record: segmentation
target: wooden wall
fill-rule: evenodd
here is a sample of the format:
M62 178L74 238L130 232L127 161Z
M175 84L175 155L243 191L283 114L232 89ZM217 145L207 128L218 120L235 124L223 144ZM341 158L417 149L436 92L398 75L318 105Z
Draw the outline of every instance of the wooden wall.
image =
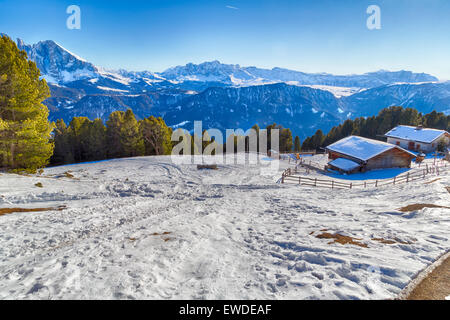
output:
M396 148L387 151L375 157L368 160L367 164L364 168L365 170L369 170L383 168L408 167L410 167L413 156L402 151Z

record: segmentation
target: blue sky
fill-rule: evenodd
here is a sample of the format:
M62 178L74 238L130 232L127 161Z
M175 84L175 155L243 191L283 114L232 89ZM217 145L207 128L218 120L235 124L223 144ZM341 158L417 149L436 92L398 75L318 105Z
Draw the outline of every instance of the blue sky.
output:
M381 69L396 70L402 69L430 73L444 80L450 80L450 0L382 0L376 1L354 0L323 0L297 1L277 0L208 0L204 0L88 1L80 0L62 1L48 0L42 1L0 0L0 30L14 38L20 37L27 43L51 39L96 65L116 69L162 71L171 66L215 60L228 63L269 68L282 67L308 72L325 72L337 74L362 73ZM81 8L81 30L70 30L66 28L67 13L66 8L73 3ZM381 10L381 30L367 30L367 6L377 4Z

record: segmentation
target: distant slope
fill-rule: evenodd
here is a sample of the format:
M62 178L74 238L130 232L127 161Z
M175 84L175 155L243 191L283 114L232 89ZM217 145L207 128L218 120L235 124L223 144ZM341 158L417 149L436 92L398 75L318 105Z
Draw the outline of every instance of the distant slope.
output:
M450 82L441 82L439 83L407 84L388 85L370 89L342 98L343 105L356 116L372 116L382 109L393 105L414 108L423 113L428 113L434 110L440 112L450 114Z
M180 126L190 130L195 120L202 120L204 128L234 129L238 128L247 129L257 123L263 127L274 122L282 125L291 129L295 135L305 136L320 128L326 130L339 123L345 117L338 111L341 107L340 101L329 92L305 87L292 86L280 83L280 84L235 88L210 88L199 94L188 97L173 105L164 117L168 125L178 125L183 122L190 121Z

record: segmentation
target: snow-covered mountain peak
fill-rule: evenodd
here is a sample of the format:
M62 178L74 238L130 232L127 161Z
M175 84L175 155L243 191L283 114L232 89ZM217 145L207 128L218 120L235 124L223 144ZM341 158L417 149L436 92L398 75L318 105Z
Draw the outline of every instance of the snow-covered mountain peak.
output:
M26 51L28 58L34 61L44 77L49 83L62 84L79 80L88 79L96 77L98 70L94 65L79 57L55 42L51 40L41 41L32 45L26 45L23 40L19 39L17 41L18 48Z
M169 80L186 81L204 81L211 82L218 81L230 84L232 75L242 77L242 72L241 68L237 63L236 65L230 64L223 64L216 60L213 61L204 62L199 64L189 63L184 66L179 66L168 69L160 74L160 75Z

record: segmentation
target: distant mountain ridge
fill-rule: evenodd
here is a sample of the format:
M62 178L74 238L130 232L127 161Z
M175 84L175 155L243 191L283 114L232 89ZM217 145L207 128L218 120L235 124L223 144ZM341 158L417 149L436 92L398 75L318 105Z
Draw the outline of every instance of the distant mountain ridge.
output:
M75 81L103 77L119 81L136 82L143 80L151 83L168 82L175 86L182 82L217 82L229 85L247 85L264 84L276 82L296 82L300 85L321 85L347 87L370 88L383 85L402 82L411 83L439 81L436 77L423 73L414 73L410 71L397 71L393 72L384 70L358 75L335 75L324 73L317 73L313 74L281 68L265 69L254 67L242 67L237 64L223 64L218 61L205 62L200 64L189 63L184 66L177 66L160 73L156 73L148 71L132 72L121 70L108 72L95 66L74 54L52 40L42 41L32 45L27 45L19 38L17 42L19 48L26 51L30 59L36 62L43 75L49 83L63 84Z
M185 81L217 81L225 83L229 85L251 85L278 82L288 82L295 83L299 85L320 85L344 87L370 88L400 82L411 83L439 81L436 77L423 73L414 73L410 71L401 71L393 72L382 70L361 75L335 75L324 73L318 73L314 74L280 68L267 69L263 69L255 67L241 67L238 65L232 65L222 64L218 61L206 62L197 65L190 63L185 66L178 66L164 71L160 75L168 80Z
M321 128L325 132L333 126L348 118L373 115L383 108L393 105L401 105L415 108L422 112L433 110L450 113L450 82L441 82L432 75L407 71L390 71L382 70L359 75L335 75L324 73L313 74L280 68L266 69L227 64L214 61L173 67L159 73L149 71L135 72L124 70L111 71L95 66L51 40L28 45L18 38L18 47L26 51L30 59L34 61L49 84L53 96L44 102L49 106L51 121L61 118L68 122L75 116L101 117L104 121L112 111L131 108L140 119L151 115L162 116L169 125L191 129L193 120L203 120L205 126L221 128L245 128L256 123L262 126L274 121L290 128L302 138Z

